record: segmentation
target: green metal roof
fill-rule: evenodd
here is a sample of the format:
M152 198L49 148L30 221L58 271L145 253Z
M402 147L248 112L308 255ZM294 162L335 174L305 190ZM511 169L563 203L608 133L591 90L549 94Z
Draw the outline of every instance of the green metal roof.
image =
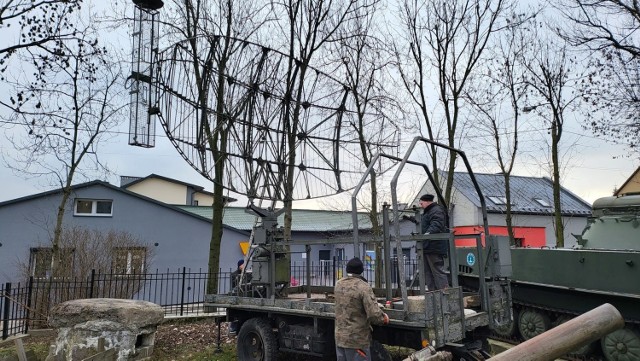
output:
M292 231L324 232L341 231L348 231L353 229L352 215L351 211L337 211L315 210L293 209L292 218ZM251 230L255 222L255 215L245 212L246 208L240 207L225 207L223 222L226 226L232 227L241 230ZM212 220L212 207L206 206L176 206L186 211ZM366 212L358 213L358 225L360 230L371 228L371 223ZM278 226L284 226L284 214L281 214L278 219Z

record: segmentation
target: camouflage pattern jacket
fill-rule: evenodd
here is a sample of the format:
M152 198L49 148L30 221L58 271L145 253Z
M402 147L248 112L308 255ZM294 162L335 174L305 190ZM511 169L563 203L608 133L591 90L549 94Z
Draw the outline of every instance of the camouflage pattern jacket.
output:
M348 275L337 282L334 290L335 294L335 338L336 346L355 349L365 348L369 347L371 338L371 324L383 325L384 319L384 315L377 302L371 286L361 277L356 275Z

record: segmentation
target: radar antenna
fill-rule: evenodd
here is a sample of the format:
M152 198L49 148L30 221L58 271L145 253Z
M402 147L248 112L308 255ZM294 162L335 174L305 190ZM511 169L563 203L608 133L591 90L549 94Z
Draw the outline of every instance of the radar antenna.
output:
M153 117L157 116L167 136L184 159L202 175L231 191L257 199L284 200L309 199L332 195L354 188L367 168L361 158L363 143L373 153L379 152L396 153L399 132L393 121L376 114L367 115L369 123L358 127L354 96L348 87L334 77L275 50L245 40L218 36L182 40L160 52L150 35L151 46L141 45L143 49L150 49L149 61L143 61L149 74L132 76L135 90L151 86L150 94L142 99L149 112L132 111L130 139L136 140L133 145L154 146L139 140L154 138L148 133L153 127ZM217 162L224 162L223 179L216 179L214 170ZM208 56L194 57L192 52L194 40ZM392 165L381 162L376 172L381 173ZM293 189L287 191L286 184L293 184ZM156 32L155 25L146 26ZM234 51L226 51L230 43ZM358 132L364 132L364 140Z

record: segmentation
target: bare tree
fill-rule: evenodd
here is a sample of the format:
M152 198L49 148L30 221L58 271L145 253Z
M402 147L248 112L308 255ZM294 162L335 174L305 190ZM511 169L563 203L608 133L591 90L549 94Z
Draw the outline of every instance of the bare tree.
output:
M147 271L154 256L153 249L148 247L147 243L128 233L113 230L104 232L76 226L70 226L63 229L61 233L60 247L63 251L65 261L60 267L58 273L66 276L82 279L90 277L92 270L103 272L112 271L119 274L139 274ZM19 266L26 279L30 276L41 277L50 272L50 261L52 257L51 243L44 243L25 259L19 262Z
M631 57L626 53L617 49L609 48L598 51L599 55L590 59L589 72L586 77L586 81L580 83L579 89L583 97L584 103L588 105L584 110L584 114L587 120L586 127L591 129L596 135L604 137L617 144L626 144L638 157L640 144L640 57Z
M351 133L350 137L360 145L360 156L366 168L370 166L374 155L382 150L376 144L388 143L390 139L382 139L390 133L380 131L386 128L394 128L398 130L395 135L399 137L399 131L402 126L402 119L400 107L395 98L389 92L393 79L389 72L393 64L391 54L380 37L381 31L379 26L381 18L378 2L372 2L371 7L356 9L363 14L356 16L355 20L345 25L339 32L338 41L333 44L334 63L339 64L337 72L344 75L345 83L353 97L352 111L344 115L349 121ZM374 238L381 240L382 228L379 222L379 194L377 173L373 173L370 178L369 189L369 201L359 203L368 213ZM376 267L376 286L379 287L383 278L382 267ZM376 243L375 252L377 261L382 259L381 243Z
M529 23L519 22L514 22L505 29L496 40L496 45L489 50L493 55L492 60L488 65L486 76L478 77L470 89L474 94L470 94L469 98L474 107L478 110L475 126L479 131L477 139L481 144L480 149L494 149L495 153L490 156L498 165L504 180L506 204L506 214L505 219L511 244L516 243L513 229L512 200L510 180L519 150L519 133L522 126L521 121L522 109L526 100L529 87L526 81L526 70L523 63L527 57L527 50L531 41ZM484 142L483 134L487 134L489 138ZM513 18L525 17L514 13Z
M585 46L592 50L602 50L608 48L615 48L636 58L640 57L640 43L637 35L640 30L640 4L635 0L565 0L555 5L572 25L558 29L561 35L573 45Z
M27 83L24 79L18 79L12 83L15 90L8 102L0 102L13 111L4 117L6 121L19 124L24 128L25 136L15 136L10 140L18 152L11 167L28 175L45 178L61 187L63 194L57 210L57 215L52 244L52 276L56 277L61 256L60 244L64 213L71 193L71 187L76 178L86 176L85 172L106 171L106 167L100 162L97 153L99 144L107 135L107 131L117 125L121 118L118 82L120 76L117 64L109 63L106 49L100 46L95 38L90 38L90 29L85 29L80 39L59 43L59 51L53 55L48 53L37 55L34 70L35 81Z
M177 104L173 109L167 108L166 117L172 112L182 113L179 117L194 117L198 119L197 140L199 144L206 144L211 157L201 156L198 169L207 173L211 168L213 175L213 205L212 228L209 251L207 292L216 294L218 287L217 273L219 268L220 246L222 238L225 188L230 185L223 184L225 172L230 171L224 167L229 154L230 131L238 115L236 106L241 100L232 90L233 77L229 75L237 73L234 67L240 66L230 61L234 54L246 45L245 40L252 38L260 29L269 13L262 5L248 1L227 1L186 0L176 3L174 8L163 11L173 15L165 23L163 43L168 44L170 52L186 51L185 60L176 58L164 59L166 63L175 62L187 69L189 76L181 81L190 85L189 94L194 98L182 102L188 104L182 108ZM213 164L205 163L212 158Z
M26 258L19 261L18 266L25 279L34 278L30 307L39 315L38 319L45 319L53 305L69 300L94 295L108 295L115 298L131 298L145 285L145 277L138 276L147 271L153 257L152 249L145 243L127 232L111 231L98 231L75 226L64 227L61 232L59 244L61 262L56 272L57 277L44 280L51 272L51 261L54 257L50 242L32 248ZM94 271L116 275L119 282L102 282L98 279L91 279ZM68 287L69 283L89 280L96 281L91 283L92 289L87 292L86 288ZM46 327L36 320L35 325Z
M284 118L285 128L280 142L286 145L288 152L288 156L284 178L284 196L282 200L285 211L284 220L284 239L291 239L292 208L294 180L294 176L296 165L297 144L296 139L299 135L301 122L304 112L305 94L311 91L313 85L308 83L307 79L312 70L313 63L322 64L327 59L316 59L327 55L327 45L338 40L340 30L348 23L366 15L366 9L377 1L363 2L354 0L340 1L333 0L325 1L315 0L311 1L288 0L281 2L273 2L275 15L283 15L284 20L278 23L282 32L286 37L282 43L289 57L289 61L284 92L285 106Z
M589 105L584 112L587 119L586 127L591 129L596 135L603 136L617 143L627 144L634 151L640 144L640 70L640 4L633 0L565 0L556 5L572 26L557 28L561 36L571 44L587 49L594 54L589 64L590 72L588 80L581 84L581 91L585 96L585 104Z
M82 0L42 0L38 1L24 0L4 0L0 6L0 29L5 37L0 45L0 71L5 72L7 68L9 58L21 50L27 50L34 53L46 53L54 55L64 50L61 42L80 37L72 21L74 14L80 10ZM12 31L15 35L16 42L9 41Z
M557 247L564 247L564 229L561 202L560 145L562 138L566 111L575 104L581 97L575 92L577 83L583 79L576 69L578 68L576 59L571 57L567 43L561 41L557 42L538 33L536 37L537 41L531 43L533 52L528 55L528 61L524 63L527 72L525 81L532 91L531 103L523 108L524 112L536 112L544 122L545 128L550 136L550 151L552 171L554 216L556 243ZM551 32L547 34L552 37Z
M405 32L402 45L398 44L396 50L399 59L401 76L405 87L418 109L426 130L426 137L432 140L438 140L441 131L445 133L445 143L452 147L459 147L459 129L462 125L465 89L477 70L489 40L500 28L498 21L510 5L506 0L478 0L434 1L406 0L401 3L401 19ZM447 154L446 166L439 161L436 146L429 146L436 183L444 185L445 202L449 203L452 196L453 176L456 160L454 151ZM447 179L441 179L439 172L442 168L446 171Z

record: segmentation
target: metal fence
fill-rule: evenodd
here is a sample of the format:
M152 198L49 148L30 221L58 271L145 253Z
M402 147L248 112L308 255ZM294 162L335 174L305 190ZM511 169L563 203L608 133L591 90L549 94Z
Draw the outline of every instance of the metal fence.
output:
M187 267L173 271L138 274L102 273L93 270L87 278L77 278L49 279L31 277L26 284L6 283L0 296L0 324L3 339L15 334L27 332L31 328L46 328L50 308L57 304L68 300L90 298L113 298L149 301L163 307L166 315L182 316L187 315L196 315L204 313L203 302L208 278L207 273L201 270L193 271ZM228 292L230 272L220 272L218 275L220 292Z
M104 273L93 271L87 278L78 278L48 279L31 277L26 284L18 283L6 283L0 295L0 324L3 339L16 334L24 333L33 328L48 328L47 320L50 308L59 303L74 299L97 298L113 298L149 301L163 307L167 316L201 315L205 313L203 305L208 277L207 273L201 270L195 271L184 267L173 271L138 274ZM294 262L291 266L291 286L307 285L307 269L313 286L333 286L345 273L346 261L329 261L311 262L310 267L304 262ZM416 265L415 260L405 260L404 265L407 285L414 288L418 287L415 276ZM231 271L218 273L218 293L226 294L231 292ZM376 261L365 263L364 277L374 286ZM398 277L398 263L394 259L391 270L393 287L397 287L400 281Z
M336 281L341 278L346 274L346 268L347 260L326 260L328 261L311 262L311 266L309 269L311 285L316 286L334 286ZM408 287L419 289L418 266L417 259L406 259L401 262L404 268L405 282ZM291 285L306 285L307 277L307 269L306 262L292 262L291 269ZM384 270L384 265L382 261L372 261L368 262L364 262L364 271L362 275L372 286L376 284L376 269L379 265L382 271ZM400 275L397 258L391 258L391 279L392 287L399 287L400 281ZM379 284L384 285L385 284L383 272Z

